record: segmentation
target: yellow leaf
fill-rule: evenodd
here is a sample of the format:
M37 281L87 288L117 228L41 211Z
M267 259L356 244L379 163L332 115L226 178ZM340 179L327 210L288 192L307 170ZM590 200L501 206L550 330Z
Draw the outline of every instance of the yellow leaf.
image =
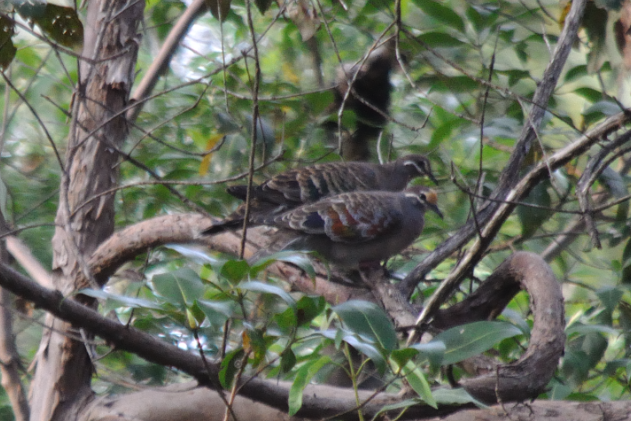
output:
M243 348L245 352L249 352L251 351L251 347L249 335L248 335L247 331L244 330L242 333L242 338Z
M296 73L293 67L290 63L286 62L285 61L282 65L282 72L285 79L294 84L297 84L300 80L299 76Z
M204 176L208 173L212 156L212 152L211 154L205 155L202 160L200 164L199 172L200 176ZM205 150L206 151L212 150L216 145L224 136L224 134L218 134L210 137L207 142Z

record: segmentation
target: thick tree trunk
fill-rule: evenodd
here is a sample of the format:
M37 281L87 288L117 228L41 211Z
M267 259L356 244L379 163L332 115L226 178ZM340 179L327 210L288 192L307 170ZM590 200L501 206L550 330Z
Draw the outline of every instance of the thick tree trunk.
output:
M70 294L87 279L91 279L86 260L99 244L114 231L114 195L105 195L88 202L94 196L117 185L117 151L128 132L123 111L127 105L133 79L139 39L137 30L144 8L144 1L132 2L117 0L89 1L85 32L83 56L80 65L80 79L75 98L74 117L69 140L56 222L58 226L53 239L54 258L53 265L55 287L65 295ZM92 365L84 344L70 338L82 335L66 323L48 316L46 324L52 328L44 334L37 357L37 368L31 389L31 420L74 420L79 410L92 395L90 384Z

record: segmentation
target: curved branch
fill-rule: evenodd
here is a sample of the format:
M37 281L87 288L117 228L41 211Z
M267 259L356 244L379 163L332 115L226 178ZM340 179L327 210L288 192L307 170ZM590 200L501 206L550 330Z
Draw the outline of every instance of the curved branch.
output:
M525 288L532 296L531 303L535 316L530 346L522 358L515 363L497 368L497 374L480 377L462 382L465 389L478 398L491 403L496 397L496 386L499 382L498 392L503 401L526 399L541 391L551 377L563 348L564 341L563 326L563 304L559 286L556 282L550 268L535 254L520 252L505 261L487 281L491 284L507 285L512 288L518 284ZM205 365L199 356L164 342L148 334L102 316L95 311L73 300L68 300L59 292L44 288L10 268L0 264L0 285L29 300L58 317L71 323L76 327L86 329L105 339L115 348L132 352L152 362L175 367L189 374L205 385L218 384L219 364L211 362ZM347 412L343 419L355 419L354 409L356 405L355 396L339 389L333 394L326 392L332 388L328 386L321 389L313 389L314 393L305 393L302 410L296 415L310 417L325 417ZM244 379L240 392L242 396L261 402L283 411L287 410L289 392L287 388L256 378ZM400 401L396 396L381 394L363 407L363 415L373 417L384 405ZM442 407L437 410L424 406L417 406L407 411L406 417L434 416L452 412L460 407Z
M497 402L499 396L502 401L523 400L535 397L542 392L552 377L564 350L565 340L565 326L562 290L551 269L543 259L536 254L525 252L517 252L502 263L484 283L496 290L515 290L520 287L526 290L530 296L530 306L535 319L527 350L518 361L504 366L500 366L492 373L463 381L462 386L473 396L485 402Z
M199 232L205 227L210 226L212 220L202 215L189 213L161 216L137 223L115 233L100 245L90 258L88 264L97 282L102 286L121 265L152 248L167 244L180 243L202 243L214 250L238 256L240 244L240 236L229 232L214 236L200 237ZM359 285L356 287L329 282L325 270L321 271L312 279L295 266L279 262L269 267L269 272L285 279L297 290L302 292L321 295L330 303L334 304L353 299L373 300L370 292ZM269 240L269 230L263 227L248 229L248 242L244 258L249 258ZM83 287L90 286L85 280Z

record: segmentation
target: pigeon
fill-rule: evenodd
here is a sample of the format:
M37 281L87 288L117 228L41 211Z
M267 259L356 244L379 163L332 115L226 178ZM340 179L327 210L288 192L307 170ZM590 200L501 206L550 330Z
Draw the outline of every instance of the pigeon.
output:
M372 191L359 191L340 194L322 199L317 202L303 205L279 215L270 215L257 222L278 228L280 237L285 239L281 250L301 250L314 251L338 268L356 269L377 264L402 251L414 242L423 231L425 210L434 211L442 220L442 214L437 206L437 192L424 186L414 186L402 192Z
M430 161L423 155L414 154L404 156L390 163L382 164L359 162L349 162L325 163L289 170L277 175L258 186L253 186L251 193L250 214L250 221L254 223L263 216L277 215L304 204L315 202L325 197L341 193L357 191L375 191L379 190L396 192L404 189L412 179L426 175L437 185L437 181L432 173ZM222 221L211 226L202 231L202 235L211 235L242 226L245 215L245 204L243 204ZM228 193L239 199L246 201L247 186L239 185L227 188Z

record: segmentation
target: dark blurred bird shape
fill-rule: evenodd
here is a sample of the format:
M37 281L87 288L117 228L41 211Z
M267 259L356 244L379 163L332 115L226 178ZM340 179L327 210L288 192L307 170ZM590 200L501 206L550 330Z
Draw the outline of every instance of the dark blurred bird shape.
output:
M336 72L334 95L334 110L335 117L342 103L345 109L354 111L356 119L354 132L349 136L343 137L341 155L348 161L367 161L371 156L370 150L375 148L374 142L387 123L387 118L393 87L390 81L390 74L398 66L395 47L397 42L392 38L372 51L365 60L356 64L345 64L339 67ZM337 137L338 133L338 124L337 119L325 123L324 127ZM351 83L351 91L347 92Z
M437 185L437 181L432 173L430 161L423 155L413 154L404 156L390 163L382 164L359 162L350 162L324 163L290 170L277 175L259 185L252 187L250 209L250 221L254 223L262 218L271 215L277 215L301 205L315 202L325 197L352 191L375 191L379 190L396 192L404 189L412 179L426 175ZM245 204L241 204L234 212L218 223L201 232L206 235L216 234L225 230L240 227L245 216ZM227 188L228 194L245 201L247 193L247 185L238 185Z
M279 228L277 244L267 252L272 253L275 249L316 251L329 262L340 268L357 268L378 263L402 251L414 242L422 232L424 224L424 215L427 209L433 211L442 219L442 214L437 206L437 195L435 191L423 186L414 186L402 192L368 191L359 191L341 194L325 198L317 202L303 205L287 212L262 218L257 222Z

